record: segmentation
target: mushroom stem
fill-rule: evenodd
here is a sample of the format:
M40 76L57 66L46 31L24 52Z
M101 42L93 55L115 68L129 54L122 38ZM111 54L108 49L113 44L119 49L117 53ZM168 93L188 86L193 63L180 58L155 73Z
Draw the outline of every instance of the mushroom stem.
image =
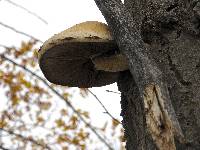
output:
M106 56L99 56L92 59L93 64L94 63L96 70L101 70L111 72L117 72L121 71L128 70L128 64L127 59L123 56L125 55L119 54L114 54L116 55Z

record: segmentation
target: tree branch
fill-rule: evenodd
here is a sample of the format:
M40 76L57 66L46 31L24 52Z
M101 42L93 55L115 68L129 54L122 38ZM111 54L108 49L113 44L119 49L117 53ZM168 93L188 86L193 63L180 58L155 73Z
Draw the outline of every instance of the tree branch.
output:
M2 47L6 49L7 49L11 48L5 45L1 44L0 44L0 47Z
M11 150L7 148L6 148L1 145L0 144L0 149L3 150Z
M129 62L129 68L135 80L140 92L140 96L141 96L144 102L144 107L148 110L145 115L148 129L149 129L154 140L158 147L163 146L160 142L159 136L155 134L160 133L162 134L160 136L163 136L162 142L166 142L166 145L173 149L175 144L174 141L174 136L178 137L180 141L183 141L183 135L178 121L176 117L174 109L172 105L166 83L164 82L162 72L154 61L150 57L147 53L147 48L140 34L140 30L133 19L131 15L120 0L95 0L97 5L104 16L112 32L113 36L117 43L121 51L127 58ZM152 121L153 122L158 125L162 124L167 129L164 133L159 126L151 126ZM151 103L155 104L155 108L148 105L146 105L151 102ZM150 113L151 113L155 116L152 119ZM159 131L154 134L155 129ZM169 141L168 142L168 138L173 140ZM157 113L154 109L158 110ZM163 135L166 134L167 136Z
M0 25L2 25L2 26L11 30L17 33L25 36L35 40L39 42L44 43L39 39L38 39L31 35L24 32L18 30L8 25L1 22L0 21Z
M104 109L106 114L107 114L115 121L120 124L122 123L119 121L113 116L112 115L107 109L97 96L97 95L94 94L91 90L87 89L88 92L95 97L95 98L103 108Z
M43 148L45 148L49 150L51 150L51 149L48 145L44 144L42 144L31 138L25 137L20 134L18 134L13 131L4 129L5 128L0 128L0 130L6 132L10 134L18 137L26 141L30 142Z
M38 19L42 21L43 23L48 24L47 21L35 13L22 6L18 4L13 2L14 1L8 0L4 0L6 1L14 6L26 11L28 13L34 16Z
M136 29L135 23L130 14L126 9L124 5L118 0L95 0L96 3L99 8L104 16L108 24L119 47L122 52L128 58L130 70L133 76L136 80L139 87L142 92L144 88L144 85L149 83L150 81L157 82L158 79L162 78L162 72L161 72L153 61L149 59L149 57L146 53L147 51L143 41L140 34L140 29ZM142 80L137 80L139 79L144 79Z
M111 93L118 94L122 94L119 92L112 91L110 90L106 90L106 92Z
M17 66L24 70L32 75L37 78L55 94L61 99L65 101L65 102L72 110L80 119L86 126L88 126L89 129L97 136L99 140L107 146L110 150L114 150L106 140L96 131L94 127L85 120L82 116L69 101L60 94L60 93L50 86L46 80L36 74L35 73L24 66L21 65L15 62L2 54L1 53L0 58L4 59L8 61L16 66Z

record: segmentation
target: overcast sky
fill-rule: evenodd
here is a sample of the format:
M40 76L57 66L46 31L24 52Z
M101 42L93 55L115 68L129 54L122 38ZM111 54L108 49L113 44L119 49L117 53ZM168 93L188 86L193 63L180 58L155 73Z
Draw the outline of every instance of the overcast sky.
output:
M35 37L44 41L53 35L75 24L85 21L97 21L106 22L96 6L93 0L12 0L16 3L21 5L45 19L48 23L48 26L41 21L27 13L23 10L16 7L12 5L5 0L0 0L0 21L17 29L24 32L32 35ZM120 118L120 110L121 112L120 103L120 95L106 92L106 90L110 90L117 91L117 87L115 83L114 85L104 87L96 88L91 89L100 99L108 109L116 118ZM104 111L94 98L91 96L86 100L80 100L80 97L77 93L74 97L75 105L91 112L91 116L94 120L96 124L102 124L102 119L109 118L104 112ZM4 27L0 26L0 44L10 46L14 45L19 47L22 40L28 40L29 38L18 34Z
M14 2L20 4L25 7L41 16L43 18L49 23L46 25L35 17L30 15L23 10L17 8L4 0L0 0L0 21L8 24L20 30L30 34L44 41L50 36L67 28L77 23L89 20L96 20L100 21L105 22L103 17L98 9L95 4L93 0L14 0ZM1 34L0 41L7 44L11 44L11 42L14 44L25 38L8 31L4 28L0 27ZM2 36L2 30L4 35L5 34L8 36Z

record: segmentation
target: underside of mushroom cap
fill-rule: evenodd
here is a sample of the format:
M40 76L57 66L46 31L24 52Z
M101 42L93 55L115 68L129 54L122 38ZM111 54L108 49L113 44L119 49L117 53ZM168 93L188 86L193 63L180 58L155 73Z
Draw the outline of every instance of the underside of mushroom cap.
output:
M81 24L75 25L73 34L73 27L58 34L54 36L45 42L41 48L39 52L39 61L40 67L45 77L51 82L55 84L63 85L71 87L80 87L84 88L101 86L113 83L117 80L119 73L117 72L109 72L97 70L96 69L91 59L96 56L106 53L111 53L118 50L116 43L112 39L106 25L102 23L96 22L84 22L81 29Z

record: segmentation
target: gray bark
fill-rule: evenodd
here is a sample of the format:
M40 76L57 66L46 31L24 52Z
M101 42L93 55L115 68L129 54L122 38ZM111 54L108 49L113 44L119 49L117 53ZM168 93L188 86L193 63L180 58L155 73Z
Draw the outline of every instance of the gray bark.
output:
M121 102L122 108L123 125L125 129L125 137L127 141L126 148L131 150L140 149L161 149L165 150L172 149L192 149L196 150L200 149L200 50L199 52L200 44L199 32L200 22L200 3L196 0L126 0L124 5L118 0L94 0L105 18L121 51L129 61L129 71L122 72L118 82L118 87L122 94L122 98Z
M148 4L147 1L125 0L125 7L132 12L132 16L138 23L138 27L141 28L141 33L145 42L151 45L149 52L159 66L163 73L164 78L167 82L171 100L178 120L182 129L186 142L181 144L177 139L176 142L176 149L181 150L189 149L194 150L200 149L200 69L199 65L200 59L200 51L199 26L198 28L199 23L198 12L195 12L195 2L190 1L170 2L164 7L154 5L155 9ZM123 72L118 83L119 89L122 93L122 109L123 123L125 130L125 136L127 140L126 148L131 150L138 149L155 149L154 143L146 130L144 114L144 108L142 103L139 99L139 93L132 77L133 76L124 77L128 74ZM155 14L160 9L167 9L170 15Z

